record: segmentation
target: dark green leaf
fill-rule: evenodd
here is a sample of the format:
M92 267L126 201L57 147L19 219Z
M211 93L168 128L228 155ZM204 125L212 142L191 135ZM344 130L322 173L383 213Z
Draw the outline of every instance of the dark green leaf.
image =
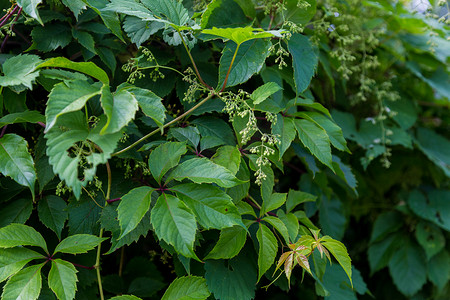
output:
M78 30L74 28L72 28L72 35L74 39L78 40L78 41L82 46L88 50L93 53L97 53L96 49L95 48L95 43L94 39L92 35L85 31Z
M308 202L312 202L316 201L317 197L317 196L308 193L290 189L288 195L286 202L286 211L289 212L293 210L296 206L302 203Z
M73 13L76 19L78 20L78 17L82 11L86 9L86 4L81 0L62 0L63 4L67 6Z
M387 266L392 256L396 251L400 247L404 241L404 236L399 233L394 233L387 236L383 239L370 245L368 251L368 258L370 269L372 274L383 268Z
M2 126L9 124L22 123L31 122L29 123L45 122L45 118L42 114L37 111L23 111L25 112L21 112L9 114L4 116L5 117L0 118L0 127L4 127Z
M38 210L39 218L44 225L54 231L57 235L59 240L61 238L61 234L64 224L68 217L68 214L66 210L67 205L65 201L61 198L57 196L49 195L39 201Z
M394 232L398 231L403 225L402 216L398 212L394 211L390 211L379 215L374 223L370 240L370 243L372 243L384 240L386 236Z
M346 219L344 214L344 210L341 201L337 198L329 199L325 197L322 197L322 201L320 201L319 208L319 221L324 233L332 236L337 239L342 239L345 231Z
M302 93L308 87L317 67L318 61L318 57L317 50L313 46L310 41L308 37L297 33L293 34L288 43L288 48L293 58L294 77L296 89L296 93Z
M437 286L439 290L443 290L450 278L450 256L448 251L443 250L432 258L427 264L428 268L428 277L433 284Z
M445 246L445 237L441 230L436 226L432 224L427 222L421 221L416 227L415 235L418 242L423 248L428 260L435 255L441 251Z
M18 199L15 199L9 203L3 205L0 211L0 228L13 223L19 223L24 224L29 218L31 214L33 207L33 203L31 199L22 198Z
M98 220L100 216L101 209L93 200L86 196L77 201L70 202L67 208L69 215L68 223L69 229L69 235L80 234L98 234L100 229L99 227Z
M450 141L443 136L438 134L434 131L424 128L419 128L417 132L417 138L416 143L420 150L434 163L443 170L447 177L450 177Z
M50 52L55 50L60 47L61 48L65 48L72 40L70 31L70 27L65 24L61 23L48 23L43 27L37 26L31 31L31 35L33 39L33 43L30 48L32 49L36 49L43 52Z
M259 228L257 232L257 238L259 246L258 257L258 280L263 276L272 265L275 260L278 248L278 243L274 235L268 227L260 223Z
M450 198L450 190L432 190L425 196L417 190L415 190L409 193L408 204L412 211L419 216L434 223L448 231L450 231L450 202L446 200Z

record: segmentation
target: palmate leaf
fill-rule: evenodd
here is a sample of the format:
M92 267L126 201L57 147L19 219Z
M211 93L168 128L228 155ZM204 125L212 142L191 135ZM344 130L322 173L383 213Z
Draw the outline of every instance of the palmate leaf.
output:
M44 263L37 265L33 265L23 269L10 278L6 284L4 288L2 296L2 300L13 300L22 299L33 300L37 299L40 293L42 286L41 268L46 264Z
M11 224L7 226L0 229L0 248L10 248L20 246L36 246L42 248L48 254L47 245L44 239L41 234L37 232L34 228L21 224Z
M203 300L208 298L210 294L205 279L201 277L195 276L188 276L175 279L170 285L164 294L161 300L175 300L188 299Z
M36 259L45 259L45 257L41 254L23 247L13 247L15 248L0 249L0 282L2 282L12 275L16 274L19 271L30 261Z
M116 147L117 143L121 136L120 132L112 134L108 134L100 135L100 131L106 123L106 118L101 118L96 126L91 129L86 122L83 113L78 111L65 115L62 121L58 120L55 127L46 133L45 137L47 140L47 155L49 158L49 162L53 167L54 173L59 175L60 179L65 181L67 185L72 189L76 197L79 198L81 194L81 188L86 185L88 181L92 180L96 172L96 167L100 164L106 163ZM83 167L82 175L79 172L78 167ZM89 154L84 153L88 151Z
M106 238L101 238L93 235L85 234L77 234L68 237L61 241L56 247L53 254L60 253L77 254L86 253L91 250L98 246L102 241L106 240Z
M162 194L158 199L156 204L151 211L151 221L158 237L174 247L176 251L184 256L199 260L193 250L197 226L195 217L191 210L181 201L173 195L166 194Z
M283 155L290 146L292 142L295 138L297 134L296 128L293 119L294 118L284 117L278 114L276 123L272 125L272 130L273 134L278 134L280 137L280 143L277 145L279 150L279 158L281 159Z
M32 85L35 80L39 75L39 71L36 71L36 66L42 61L39 57L35 55L22 54L20 55L14 56L6 60L2 65L3 76L0 76L0 86L12 86L16 87L17 93L26 89L24 88L32 89Z
M51 268L48 277L48 282L49 286L56 295L59 300L71 300L75 298L76 287L77 277L76 275L77 271L74 266L70 263L66 261L59 259L54 259L51 263Z
M43 52L48 52L53 51L60 47L61 48L65 48L72 40L70 32L70 27L68 24L60 23L48 23L43 27L39 26L32 28L31 35L33 39L33 43L27 51L36 49Z
M240 168L241 158L241 154L238 148L232 146L226 145L217 149L216 153L211 157L211 160L216 164L223 166L229 170L236 176Z
M36 173L33 160L28 150L28 145L24 138L15 134L7 134L0 138L0 173L11 178L21 185L29 187L34 200L35 195L34 190L36 178Z

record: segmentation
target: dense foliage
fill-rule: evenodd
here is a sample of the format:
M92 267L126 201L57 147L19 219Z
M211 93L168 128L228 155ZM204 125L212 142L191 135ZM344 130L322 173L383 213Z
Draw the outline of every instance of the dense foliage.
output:
M0 26L1 50L0 101L0 281L3 299L219 299L223 300L270 299L422 299L446 299L450 293L450 172L449 5L447 1L426 1L294 0L2 0Z

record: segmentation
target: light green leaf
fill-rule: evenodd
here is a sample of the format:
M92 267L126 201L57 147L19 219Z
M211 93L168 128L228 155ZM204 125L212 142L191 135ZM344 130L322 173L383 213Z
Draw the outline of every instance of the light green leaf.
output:
M221 231L219 239L214 247L208 254L204 259L229 259L234 257L239 254L239 253L245 244L246 240L247 234L246 230L240 226L234 226L229 228L225 228Z
M140 88L131 88L126 90L134 95L137 101L139 106L145 115L153 119L158 126L160 127L164 124L166 108L162 103L162 98L161 98L149 90L144 89Z
M320 239L322 245L326 247L328 251L332 254L344 270L348 277L349 277L351 284L353 288L352 275L351 260L349 256L346 248L342 242L335 240L328 236L325 236Z
M187 152L186 144L179 142L168 142L161 145L156 148L150 153L149 160L149 168L153 176L158 183L161 183L161 180L168 170L178 165L181 156Z
M79 111L64 115L66 116L57 121L58 126L54 126L45 136L47 140L47 155L49 158L49 162L53 167L54 173L59 175L61 180L65 180L66 184L72 189L77 199L81 194L81 188L87 184L94 176L98 165L107 162L116 147L117 143L121 136L121 132L107 135L100 135L99 132L106 122L106 118L101 118L94 128L89 128L84 118L84 114ZM79 152L80 147L85 147L85 151ZM80 175L78 168L84 165L80 169ZM87 161L87 165L82 163Z
M221 229L238 225L245 227L242 221L238 210L232 201L231 197L227 195L224 191L214 186L205 184L200 185L191 183L178 185L170 189L176 192L178 197L193 211L199 224L206 229Z
M76 275L77 271L73 265L69 262L59 259L54 259L51 263L51 268L48 277L48 284L52 291L55 293L59 300L71 300L75 298L77 277Z
M119 238L120 239L133 230L140 222L149 209L151 201L151 194L155 190L147 186L143 186L131 190L125 195L121 197L120 203L117 209L118 213L118 219L120 224L121 230L121 234Z
M82 46L88 50L93 53L97 53L96 49L95 48L95 42L93 36L89 33L85 31L78 30L73 27L72 30L72 34L73 38L77 40Z
M0 249L0 282L2 282L22 269L26 264L32 260L37 259L45 259L45 257L41 254L26 248L16 247L17 248Z
M120 296L116 296L109 299L110 300L142 300L142 299L137 297L133 295L122 295Z
M119 90L112 96L109 90L109 86L104 85L102 88L101 104L105 113L107 117L107 122L100 132L100 134L109 134L113 133L118 132L125 126L134 118L135 114L138 109L138 104L136 99L133 94L132 94L126 90Z
M424 264L425 258L423 251L419 246L409 240L408 242L402 244L393 255L389 263L389 271L394 283L400 292L406 296L411 297L419 291L426 282L427 274L426 264Z
M323 129L319 127L314 123L310 121L304 119L300 120L296 119L294 122L298 132L299 138L303 145L320 161L327 166L333 171L332 163L332 159L330 143L329 137Z
M2 296L2 300L18 300L16 299L36 300L40 293L42 287L41 268L43 267L44 263L37 265L33 265L23 269L10 278L4 287Z
M61 82L55 86L49 95L46 110L46 127L45 132L47 132L55 125L57 118L64 114L81 110L89 99L101 93L100 84L94 84L92 85L85 81L77 80L73 81Z
M54 255L59 252L61 253L76 254L86 253L91 250L98 246L102 242L108 238L101 238L93 235L85 234L77 234L68 237L61 241L56 247L54 251Z
M251 40L256 39L268 38L281 35L279 32L273 31L265 31L259 28L246 27L242 28L243 27L231 28L218 28L214 27L211 29L205 29L201 31L201 33L210 35L215 36L224 40L224 41L229 40L233 41L235 44L240 45L247 41Z
M318 62L318 58L317 49L313 47L308 37L295 32L291 37L288 43L288 48L293 58L294 78L296 89L296 94L301 93L306 90L309 85L317 67Z
M287 193L274 193L269 197L263 199L263 202L260 214L261 216L268 212L269 212L278 208L283 205L286 201Z
M176 251L186 257L198 259L193 249L197 227L195 217L192 212L184 203L174 196L167 194L162 194L158 199L156 204L151 211L151 221L158 237L174 247Z
M237 85L247 81L252 75L259 72L264 64L266 57L270 54L268 50L271 45L271 41L261 40L258 39L246 42L240 45L238 49L235 43L228 42L225 47L220 61L219 72L219 87L222 87L231 64L233 62L227 81L226 87L229 87ZM238 54L235 55L236 49ZM234 62L233 57L235 57Z
M227 145L221 147L217 149L215 154L211 157L211 159L215 164L220 165L226 168L231 171L233 175L236 175L239 169L241 160L241 155L239 149L235 147Z
M61 198L53 195L49 195L39 201L38 208L38 212L39 218L44 225L55 232L60 240L61 238L61 234L64 224L68 217L68 213L66 210L67 205L65 201Z
M302 203L308 202L312 202L316 201L317 197L317 196L308 193L290 189L288 195L286 203L286 211L289 212L293 210L296 206Z
M297 134L296 128L294 123L293 118L284 117L279 114L277 117L277 122L272 125L272 133L279 135L280 139L280 144L277 145L279 150L279 158L281 159L283 155L290 146L292 142L295 138Z
M287 228L283 221L277 217L271 216L267 216L262 219L274 227L281 235L285 241L287 246L289 243L289 233Z
M163 295L162 300L186 300L190 299L195 300L203 300L208 298L210 294L204 278L196 276L188 276L184 277L180 277L174 280L167 289Z
M438 253L443 249L444 249L446 240L444 235L440 229L436 225L427 222L421 221L416 227L415 235L418 242L424 250L428 260Z
M5 115L4 117L0 118L0 127L4 127L3 126L8 124L23 123L29 122L30 123L45 122L45 118L40 112L36 111L26 111L22 112L19 112Z
M36 174L33 160L28 150L28 145L25 139L15 134L7 134L0 138L0 173L11 178L21 185L29 187L34 201L35 195L34 190L36 178Z
M73 13L76 19L78 20L78 17L82 11L86 9L86 4L81 0L62 0L63 4L69 8Z
M180 181L187 178L196 183L214 183L220 186L225 188L229 188L244 183L233 175L231 171L222 166L216 164L206 158L193 158L188 160L177 166L172 172L169 176L168 180L174 179Z
M291 104L299 106L313 109L318 111L324 114L330 118L332 118L332 117L328 109L326 108L321 104L317 102L314 102L314 100L308 99L297 98L295 99L290 100L288 106ZM340 124L338 125L342 127L347 124ZM352 114L349 115L353 118ZM345 137L347 138L346 134Z
M250 96L250 97L253 101L254 106L255 105L259 104L265 100L273 94L283 89L276 83L274 82L269 82L259 87L255 90L253 92Z
M51 58L37 65L37 69L50 67L70 69L71 70L80 72L90 76L100 81L106 85L109 85L109 80L108 76L105 71L104 71L92 62L73 62L66 58L62 57L54 57L56 58Z
M12 57L6 60L2 65L3 76L0 76L0 86L19 86L20 90L24 90L25 88L32 89L32 85L37 77L40 75L36 68L42 60L36 55L21 54Z
M5 227L0 228L0 248L9 248L19 246L34 246L41 247L48 254L47 246L45 241L41 234L37 232L34 228L21 224L11 224Z
M258 281L267 270L271 267L275 260L278 248L278 244L276 239L274 235L268 227L260 222L259 227L257 234L257 238L259 246L258 257Z
M22 7L24 12L31 17L35 19L42 25L43 25L43 23L39 15L37 7L41 2L42 4L42 0L17 0L17 2L18 6Z

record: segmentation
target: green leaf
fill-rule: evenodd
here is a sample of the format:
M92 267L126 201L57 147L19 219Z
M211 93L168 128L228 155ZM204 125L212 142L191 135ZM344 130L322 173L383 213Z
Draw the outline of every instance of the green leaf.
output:
M24 224L28 220L32 213L33 205L32 199L21 198L19 199L15 199L9 203L3 203L2 208L0 211L0 228L8 225L12 223L17 223Z
M120 224L121 230L121 234L119 238L120 239L133 230L140 222L149 209L151 201L151 196L154 190L151 188L146 186L142 186L131 190L127 194L122 197L119 205L117 209L118 213L118 219Z
M432 130L424 128L418 128L417 133L417 139L415 142L419 149L436 165L443 170L447 177L450 177L450 142L448 139Z
M2 296L2 300L15 300L19 299L36 300L40 293L42 285L41 269L45 263L42 264L30 266L21 270L9 279L4 288Z
M204 259L230 259L238 255L241 250L245 244L246 240L247 234L246 230L240 226L234 226L229 228L225 228L221 230L219 239L214 247L208 254Z
M74 81L62 82L55 86L49 95L46 110L46 127L45 132L47 132L55 125L57 118L64 114L81 110L89 99L101 93L100 84L94 84L92 85L85 81L78 80Z
M300 25L300 24L304 25L313 18L316 13L316 0L308 0L303 2L308 2L309 6L305 8L303 7L299 7L297 0L287 0L284 4L286 9L282 12L284 16L283 21L289 21Z
M86 4L81 0L62 0L63 4L70 9L73 13L76 19L78 20L78 17L82 11L86 9Z
M269 82L259 87L255 90L253 92L250 96L250 100L251 98L253 100L253 104L256 105L261 103L273 94L283 89L276 83L274 82Z
M217 118L209 117L201 117L196 119L191 123L196 125L199 131L203 138L201 142L201 148L204 149L208 148L204 146L204 139L208 138L209 142L214 145L213 147L223 145L236 145L235 138L233 132L227 122Z
M408 200L408 204L412 211L417 215L423 218L432 222L450 232L450 202L446 200L450 198L450 190L432 190L425 196L417 190L413 190L409 195Z
M86 195L82 197L79 201L73 201L69 202L67 209L69 214L68 224L69 230L69 235L80 234L98 234L100 227L98 221L100 214L102 210L93 200Z
M426 264L424 264L425 259L422 248L410 241L409 242L403 243L397 251L393 255L389 263L389 271L394 282L399 291L406 296L410 297L419 291L426 282L427 275Z
M61 49L66 47L72 40L70 31L70 27L66 24L60 23L48 23L43 27L34 27L31 33L33 39L33 43L28 50L32 50L36 49L43 52L50 52L55 50L60 47Z
M95 48L95 43L94 39L92 35L85 31L78 30L74 28L72 28L72 34L73 38L77 40L82 46L88 50L93 53L97 53L96 49Z
M345 230L345 226L347 221L344 212L345 214L344 208L340 200L336 197L329 199L327 197L323 197L319 203L319 219L321 227L324 233L332 236L337 239L342 239L344 235Z
M106 85L109 85L109 80L108 76L105 71L104 71L92 62L73 62L66 58L62 57L56 57L47 60L37 65L37 69L49 67L70 69L71 70L80 72L90 76L100 81Z
M301 93L306 90L309 85L317 67L318 61L318 57L317 50L312 44L307 36L302 35L298 33L294 33L290 38L288 44L288 48L293 58L294 78L296 89L296 94Z
M178 142L168 142L163 144L162 144L156 148L150 153L149 160L149 167L152 175L158 183L162 183L161 182L162 177L166 174L168 170L178 165L181 156L187 152L186 144Z
M283 210L282 211L281 209L277 211L277 215L280 220L284 223L288 231L289 236L291 241L295 243L298 234L299 226L299 222L297 218L294 214L290 213L285 214Z
M191 183L178 185L170 189L176 192L178 197L193 211L199 224L206 229L221 229L238 225L245 227L241 220L241 216L232 201L231 197L227 195L224 191L214 186L205 184L200 185Z
M206 28L217 27L222 28L241 27L247 25L251 23L250 19L247 18L243 10L243 5L240 5L239 1L231 0L212 0L207 6L207 7L202 14L200 28ZM254 4L249 2L249 6L253 9L254 14ZM205 39L212 38L208 34ZM254 16L250 18L253 20ZM205 38L203 35L202 38Z
M50 288L56 295L60 300L71 300L75 298L77 277L76 275L77 271L74 266L70 263L66 261L59 259L54 259L51 263L51 268L48 277L48 283Z
M337 176L343 180L355 193L356 195L358 194L356 188L358 184L358 183L350 167L342 162L339 157L338 157L334 155L332 157L333 163L333 167Z
M285 241L287 246L289 243L289 233L287 228L283 221L277 217L271 216L267 216L262 219L263 220L273 226L281 235Z
M36 68L42 60L36 55L21 54L12 57L6 60L2 65L3 76L0 76L0 86L18 86L20 89L20 91L25 89L25 87L32 90L32 85L36 79L40 75Z
M162 194L158 199L156 204L151 211L151 221L158 237L174 247L176 251L186 257L198 259L193 250L193 249L197 227L195 217L192 212L184 203L174 196L167 194Z
M138 109L138 103L136 99L133 94L125 90L119 90L112 96L109 90L109 86L103 86L101 91L102 95L101 100L101 104L105 113L107 117L107 122L100 132L100 134L109 134L113 133L118 132L125 126L134 118L135 114Z
M120 296L116 296L112 298L108 299L111 300L142 300L142 299L137 297L133 295L122 295Z
M161 98L149 90L138 88L131 88L127 90L127 91L134 95L137 101L139 106L145 115L153 119L158 126L160 127L164 124L166 108L162 103L162 98Z
M286 201L287 193L272 193L270 197L263 199L263 202L260 214L261 216L268 212L269 212L278 208L283 205Z
M259 228L257 232L257 239L259 244L258 259L258 282L262 276L271 267L275 260L278 248L278 244L276 239L274 235L269 228L265 225L260 223Z
M138 48L149 39L150 36L154 34L159 30L164 28L164 23L145 21L137 17L131 16L127 16L124 21L123 26L124 30L130 38L132 43L135 43Z
M280 143L277 145L279 150L279 158L281 159L283 155L290 146L292 142L295 138L297 134L296 128L294 123L294 119L281 116L282 115L277 115L277 122L272 125L272 133L280 136Z
M34 201L35 195L34 190L35 186L36 176L33 159L28 151L28 145L25 139L15 134L7 134L0 138L0 173L11 178L21 185L29 187Z
M448 251L443 250L438 254L434 256L430 260L427 265L428 269L428 277L433 284L437 286L440 291L442 291L448 282L450 278L450 255Z
M319 127L314 123L308 120L303 119L301 120L295 119L294 121L298 132L299 138L303 145L320 161L327 166L333 171L332 163L332 159L330 143L329 137L323 129Z
M8 124L25 123L27 122L32 123L42 122L43 123L45 122L45 118L40 112L36 111L26 111L22 112L19 112L6 115L4 117L0 118L0 127L4 127L3 126Z
M31 227L21 224L11 224L5 227L0 228L0 248L9 248L19 246L34 246L41 247L44 251L48 253L47 246L45 241L41 234Z
M397 250L405 241L405 237L401 233L397 233L391 234L387 236L383 239L370 245L368 249L368 258L370 269L372 274L383 268L387 266L392 256Z
M197 128L192 126L187 126L189 127L183 127L171 128L169 131L168 136L169 138L173 137L179 141L182 142L186 142L190 145L195 149L197 150L198 146L200 142L200 134Z
M184 277L180 277L174 280L167 289L163 295L162 300L179 300L183 299L202 300L209 298L210 293L206 284L206 280L204 278L196 276L188 276Z
M37 259L46 259L43 255L29 249L20 247L15 247L17 248L0 249L0 282L2 282L19 271L28 263L32 260Z
M320 239L323 246L325 246L327 249L335 258L344 270L348 277L349 277L351 284L353 288L352 275L351 260L348 254L346 247L339 241L335 240L328 236L325 236Z
M108 1L100 0L102 1L94 0L83 0L87 5L99 15L104 23L111 32L119 38L123 42L125 42L122 35L121 27L119 18L117 14L112 11L109 11L106 6L108 3ZM130 4L130 2L127 3Z
M241 160L241 155L239 149L235 147L227 145L221 147L217 149L215 154L211 157L211 159L215 164L220 165L230 170L233 175L236 175L239 169Z
M286 212L290 212L298 205L302 203L309 202L313 202L317 200L317 196L308 193L290 189L288 195L286 203Z
M239 185L232 188L226 189L226 193L232 197L233 201L233 202L237 203L247 196L249 192L250 186L250 172L247 165L243 157L241 157L241 161L239 166L239 170L236 175L237 178L243 181L245 181L245 183Z
M54 251L54 255L59 252L61 253L76 254L86 253L91 250L98 246L102 241L106 240L106 238L101 238L93 235L85 234L77 234L68 237L61 241L56 247Z
M39 218L44 225L56 233L59 239L61 239L61 234L64 224L68 217L67 208L66 202L61 198L57 196L49 195L39 201L38 208L38 212Z
M432 224L427 222L421 221L416 227L415 235L418 242L424 249L428 260L438 253L443 249L444 249L446 240L444 235L440 229L436 226Z
M400 213L393 211L383 213L378 216L374 223L370 240L370 243L372 243L384 240L386 236L390 234L399 230L403 225L403 219Z
M209 35L216 36L216 38L220 38L224 40L224 41L229 40L233 41L236 45L240 45L250 40L268 38L281 35L275 31L265 31L259 28L246 27L242 28L243 27L231 28L218 28L214 27L211 29L204 29L201 33Z
M226 87L234 86L246 82L253 75L259 72L264 64L266 57L270 54L269 49L271 45L271 41L262 40L258 39L245 42L237 49L237 45L234 43L228 42L225 47L220 61L219 72L219 87L222 87L231 64L233 62L227 81ZM236 49L238 54L235 55Z
M41 3L42 3L42 0L17 0L17 3L19 7L22 7L24 12L31 17L35 19L42 25L43 25L43 23L38 12L37 6Z
M94 128L89 128L83 114L79 111L64 115L56 124L61 126L54 126L45 136L47 140L47 155L49 158L49 162L53 167L54 173L59 175L60 179L65 181L66 185L72 189L77 199L81 194L81 188L94 178L97 166L102 163L106 163L115 149L118 141L122 135L119 133L100 135L100 131L106 123L106 119L101 117ZM78 151L82 147L86 149L82 152Z
M182 163L175 168L169 176L168 180L174 179L180 181L186 178L196 183L214 183L220 186L225 188L229 188L244 183L233 175L231 171L222 166L216 164L206 158L193 158Z
M367 287L363 280L361 275L359 271L353 267L352 270L352 274L354 285L353 290L343 270L339 266L335 265L330 265L332 266L327 266L326 271L323 277L323 284L326 289L330 294L328 297L325 297L326 300L357 300L358 298L356 292L362 295L366 293Z

